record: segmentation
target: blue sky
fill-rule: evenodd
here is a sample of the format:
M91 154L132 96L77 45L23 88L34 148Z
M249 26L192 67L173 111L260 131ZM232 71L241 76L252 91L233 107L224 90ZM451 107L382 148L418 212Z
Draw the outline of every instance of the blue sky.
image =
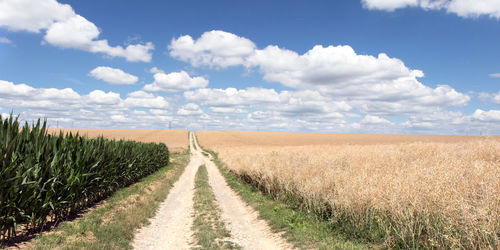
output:
M51 126L98 128L166 128L171 123L176 128L201 129L384 133L500 134L500 32L500 0L391 0L295 1L110 1L0 0L0 113L6 114L12 111L28 121L38 117L47 117Z

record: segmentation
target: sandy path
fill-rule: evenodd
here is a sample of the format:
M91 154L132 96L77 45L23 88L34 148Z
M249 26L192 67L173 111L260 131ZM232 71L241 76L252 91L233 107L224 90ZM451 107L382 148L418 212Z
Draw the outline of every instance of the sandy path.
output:
M202 157L203 161L207 168L209 179L209 183L213 189L218 203L221 209L221 216L224 221L226 226L231 233L232 241L245 249L290 249L293 247L283 239L279 234L273 233L265 221L258 218L258 213L244 202L241 199L228 185L216 166L209 158L201 154L201 150L195 139L196 148L194 155Z
M170 191L166 200L161 203L158 211L155 217L150 220L151 224L142 228L136 233L133 244L134 249L189 249L191 246L193 233L191 229L192 225L194 185L194 178L199 166L203 164L203 160L199 153L194 152L187 167L179 179L174 185ZM192 140L190 139L191 148L193 149Z

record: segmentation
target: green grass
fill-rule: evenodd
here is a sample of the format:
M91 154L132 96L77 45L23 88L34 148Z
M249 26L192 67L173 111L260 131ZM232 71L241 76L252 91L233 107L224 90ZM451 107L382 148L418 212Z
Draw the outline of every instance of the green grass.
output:
M212 155L215 163L225 178L229 186L239 194L243 200L259 212L260 218L265 219L275 232L284 232L282 236L297 248L306 249L314 248L323 249L358 249L377 248L376 246L362 241L359 242L347 239L327 220L314 213L303 210L292 200L276 200L247 183L240 178L234 173L223 167L216 154L207 150Z
M193 229L197 247L201 249L235 249L240 248L232 242L227 240L230 236L230 232L226 228L220 216L220 209L217 204L215 196L211 187L208 182L208 176L206 167L203 164L198 170L195 179L195 193L193 198L194 204L194 214Z
M54 230L43 234L34 240L32 248L38 249L132 249L131 244L136 230L142 226L147 224L149 218L153 217L159 205L167 196L172 186L178 179L189 161L189 152L181 154L171 154L172 160L170 164L151 175L143 179L139 182L126 188L120 189L101 205L73 221L64 222Z

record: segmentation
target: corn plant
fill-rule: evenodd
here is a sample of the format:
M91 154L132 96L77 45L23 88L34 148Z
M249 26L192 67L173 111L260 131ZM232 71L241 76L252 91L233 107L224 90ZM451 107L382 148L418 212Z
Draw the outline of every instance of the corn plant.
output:
M145 143L109 140L102 137L91 139L73 133L53 135L47 132L46 121L39 120L31 126L27 123L21 128L17 117L11 116L5 119L0 116L0 232L2 240L7 241L16 235L16 229L20 224L24 224L26 229L25 234L40 230L50 222L56 223L108 196L118 189L129 185L167 165L169 160L169 151L165 144Z

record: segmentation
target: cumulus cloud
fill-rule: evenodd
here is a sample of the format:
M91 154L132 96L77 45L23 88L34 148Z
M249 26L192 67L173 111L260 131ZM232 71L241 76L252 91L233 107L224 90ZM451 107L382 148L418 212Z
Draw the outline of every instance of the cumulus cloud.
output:
M184 92L184 96L186 100L200 103L217 113L222 113L237 114L244 110L258 109L267 112L274 112L276 116L297 118L304 117L308 119L320 119L326 121L333 118L341 118L353 108L344 101L333 101L314 91L301 91L295 92L285 91L277 92L273 89L257 88L251 87L239 90L234 88L220 89L207 89L207 88Z
M75 15L65 20L53 23L48 29L44 38L45 41L52 45L64 48L70 48L79 49L95 53L103 53L112 57L124 57L127 61L136 62L140 61L145 62L151 62L152 55L150 51L154 49L154 45L150 42L143 44L128 45L125 49L121 46L110 46L107 40L97 40L100 32L96 25L79 15Z
M466 127L462 125L467 123L467 117L460 112L456 112L439 110L434 110L423 114L411 115L408 121L404 122L402 125L405 127L418 130L427 130L431 131L433 130L437 131L442 130L451 130L457 127Z
M122 57L131 62L150 62L152 57L151 51L155 48L151 41L144 44L131 44L125 47L119 46L110 46L107 40L98 40L100 32L97 26L82 16L75 13L71 6L67 4L61 4L54 0L39 0L35 1L25 0L5 0L0 3L0 27L5 27L10 30L15 31L25 31L38 33L45 29L44 43L45 42L58 47L67 48L78 49L94 53L102 53L111 57Z
M473 119L484 122L500 122L500 110L492 110L486 111L479 109L478 109L473 113L472 117Z
M457 91L448 85L439 85L435 88L427 87L418 80L425 76L422 71L408 68L399 58L392 58L383 52L376 56L357 54L352 47L346 45L342 46L315 46L310 50L302 54L273 45L268 46L263 49L259 49L249 40L226 32L218 31L211 31L203 34L198 40L193 41L190 35L174 39L171 45L171 54L175 52L175 45L177 41L184 40L189 52L187 57L173 56L181 60L189 62L194 66L204 65L225 67L229 66L242 65L250 69L258 69L267 82L278 82L285 86L301 91L311 90L331 99L345 101L359 109L372 112L376 115L395 114L402 111L409 113L424 111L430 107L454 107L467 105L470 100L468 95ZM220 64L214 63L221 54L209 44L218 44L225 48L231 48L231 42L236 48L245 47L246 49L235 49L245 53L237 53L238 60L233 60L231 64ZM247 45L241 47L240 42Z
M500 17L500 4L495 0L452 0L447 2L444 6L448 12L454 13L462 17L477 17L483 15L490 16L488 17L499 19Z
M221 113L226 114L224 113L231 114L245 114L249 111L240 108L226 107L209 107L210 111L216 113Z
M160 96L156 96L150 93L147 93L143 91L136 91L128 94L126 100L125 98L124 103L126 106L133 107L151 108L158 109L165 109L169 107L169 103L168 102L165 98Z
M434 89L426 86L419 82L418 78L425 76L422 71L409 69L402 61L396 58L391 58L382 52L376 57L368 55L359 55L349 46L317 46L302 55L300 55L293 51L282 49L276 46L269 46L262 50L257 50L255 54L248 59L249 64L258 66L263 74L265 80L279 82L286 86L298 89L315 89L326 95L354 100L395 103L400 102L410 102L417 105L431 105L462 106L467 104L470 99L467 95L458 92L448 85L441 85Z
M90 71L89 75L94 78L97 79L102 80L108 83L113 84L133 84L137 82L138 81L138 77L125 72L124 71L120 69L103 66L99 66Z
M500 73L493 73L488 75L491 77L492 78L500 78Z
M11 82L0 80L0 92L1 96L6 97L24 97L29 96L29 94L34 92L36 90L35 89L25 84L17 84L17 85Z
M107 92L100 90L94 90L85 95L81 95L70 88L61 89L51 88L35 88L26 84L15 84L8 81L0 80L0 109L5 110L13 110L16 115L20 109L24 111L21 113L24 120L36 119L42 117L50 117L49 121L56 121L67 126L94 127L111 127L116 126L118 121L123 126L130 128L141 127L149 127L166 126L173 118L168 115L172 108L164 97L159 96L141 91L137 91L127 94L126 98L122 99L119 94L111 91ZM148 111L139 110L148 108Z
M26 31L39 33L42 29L46 29L54 22L65 20L75 15L75 14L71 6L67 4L61 4L54 0L39 0L35 1L29 0L5 0L0 3L0 27L5 27L12 31Z
M279 94L273 89L256 88L252 87L247 89L239 90L234 88L220 89L210 89L208 88L198 89L194 91L188 91L184 92L184 96L187 100L201 102L202 104L214 107L225 107L246 106L251 107L254 105L270 103L279 103Z
M325 47L317 45L301 56L296 52L280 48L276 46L269 46L262 50L256 50L254 55L248 58L249 65L256 66L260 68L266 80L279 82L289 87L295 88L322 87L327 87L333 85L340 87L344 87L351 85L366 83L377 83L412 75L416 77L420 77L424 74L419 71L412 71L406 67L402 61L394 58L390 58L385 54L381 53L376 57L365 55L357 55L353 49L349 46L331 46Z
M318 92L311 90L287 91L277 91L273 89L257 88L236 89L232 88L222 89L198 89L184 92L184 100L176 99L176 102L168 103L167 98L143 91L136 91L129 93L123 98L117 93L110 91L94 90L87 94L80 94L69 88L64 89L48 88L35 88L26 84L17 84L7 81L0 80L0 108L3 113L13 110L15 114L21 114L22 119L28 121L41 117L48 117L50 126L98 128L167 128L171 122L175 128L204 129L228 129L294 131L355 132L394 132L462 134L489 134L500 133L500 110L483 111L479 109L470 115L439 109L429 109L425 112L409 115L408 121L399 124L392 122L382 115L368 114L360 114L346 101L334 101ZM356 117L362 117L359 122L349 121Z
M439 10L444 9L449 13L453 13L465 18L474 18L483 15L498 19L500 18L500 6L496 0L361 0L362 4L365 8L370 9L393 11L396 9L408 7L419 7L428 10Z
M203 66L207 66L213 68L225 68L229 66L234 66L243 64L246 57L253 53L256 45L248 39L226 32L218 30L213 30L208 32L203 33L199 39L195 40L189 35L180 36L179 38L172 40L169 46L170 55L175 58L189 63L196 67Z
M294 90L278 92L274 89L256 88L237 89L233 88L219 89L200 88L192 91L185 91L183 96L187 101L200 104L208 109L215 128L222 126L230 126L227 119L232 119L231 126L258 129L265 126L270 129L309 130L401 132L410 130L420 132L439 131L445 133L464 133L463 127L474 129L481 129L481 122L459 112L447 111L446 107L459 107L467 105L471 98L468 94L457 92L451 85L441 84L431 88L418 81L425 75L422 71L408 67L401 59L391 57L383 52L376 56L357 54L351 46L315 46L310 50L302 54L272 45L259 49L252 44L245 53L239 54L236 60L229 64L219 64L213 60L219 56L213 49L196 50L197 42L203 39L193 40L189 35L172 41L187 39L189 55L184 58L175 57L194 66L206 66L220 68L232 66L243 66L250 70L257 69L266 81L279 83ZM397 124L385 118L386 116L409 117L408 122ZM364 117L358 122L348 122L351 117ZM425 8L432 8L437 2L429 2ZM202 35L216 39L209 31ZM247 39L234 35L233 38ZM155 68L154 72L164 73ZM210 40L210 44L218 44L214 41ZM171 43L171 53L174 51Z
M177 115L186 116L196 116L203 115L204 113L197 104L193 103L188 103L180 108L177 112Z
M370 115L366 115L360 122L362 124L391 124L393 123L384 118L377 116Z
M166 74L162 71L156 68L151 69L151 71L154 75L154 82L150 84L144 85L144 90L149 91L179 92L191 89L199 88L203 88L207 86L209 82L208 80L202 77L191 77L187 72L183 71Z
M109 105L115 105L120 103L121 101L120 95L117 93L111 92L111 91L106 93L106 92L99 90L94 90L88 94L88 101L90 104Z
M25 84L15 84L8 81L0 80L0 103L4 106L10 107L37 108L45 108L60 109L63 107L70 107L78 103L80 95L70 88L61 89L49 88L34 88Z

